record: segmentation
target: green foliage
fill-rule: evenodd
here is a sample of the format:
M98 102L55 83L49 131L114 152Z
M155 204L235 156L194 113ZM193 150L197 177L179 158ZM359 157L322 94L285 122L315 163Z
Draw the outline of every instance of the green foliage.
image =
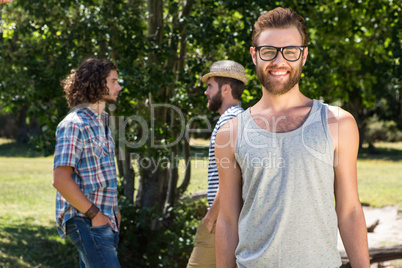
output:
M122 267L185 267L193 247L193 241L197 225L200 219L205 215L207 206L205 200L199 200L195 202L190 201L180 200L175 208L169 208L169 219L164 219L158 208L132 206L128 202L124 202L124 198L120 202L122 218L119 248L119 256ZM154 227L161 225L158 229Z
M344 108L352 113L360 126L364 125L367 118L375 113L377 107L376 103L384 98L390 101L395 100L396 91L401 88L400 80L392 78L397 77L393 69L398 67L400 56L393 57L400 52L402 43L396 36L395 30L402 25L398 15L401 11L396 2L384 0L354 2L341 0L339 1L317 1L316 7L308 7L301 13L306 17L311 41L308 59L302 86L307 95L322 96L326 102L339 101ZM399 118L393 109L393 119Z
M180 125L176 115L167 110L155 114L155 125L151 128L152 117L150 104L168 103L179 108L187 121L197 115L213 115L207 111L204 89L200 79L213 61L227 59L232 59L244 65L251 79L247 86L242 107L247 108L255 103L262 94L249 53L253 24L260 14L278 6L291 7L306 19L310 37L309 54L301 82L301 89L309 97L320 98L329 103L337 102L353 114L363 130L368 118L376 113L381 120L398 121L398 127L402 126L401 107L401 86L402 68L400 62L402 47L402 12L398 1L382 0L363 0L355 2L344 0L283 0L270 2L259 0L232 1L226 0L195 0L183 1L169 0L154 2L161 4L163 21L154 32L149 31L154 26L149 19L155 15L148 11L147 0L90 0L48 0L44 1L17 1L1 6L0 63L0 110L13 113L27 111L28 119L37 119L41 126L41 135L32 140L44 154L52 154L54 147L56 126L69 110L64 99L60 81L83 60L89 57L108 58L117 63L123 87L115 115L120 116L141 116L148 124L148 128L156 133L157 143L168 144L175 140ZM124 262L138 260L140 268L148 264L152 267L177 265L169 262L176 261L182 265L191 247L194 224L185 225L185 221L196 221L191 216L192 210L186 211L184 204L179 204L172 212L173 225L152 231L148 224L161 216L157 209L133 208L124 205L123 233L122 240L122 257ZM153 149L148 141L140 148L135 149L146 156L163 157L172 153L172 148ZM134 121L127 125L124 138L135 144L145 134Z
M397 128L397 124L393 121L378 121L378 117L372 117L369 121L366 131L366 135L365 140L369 143L373 144L372 143L380 141L389 142L395 142L402 141L402 131Z
M162 1L164 15L162 26L157 32L158 38L152 33L147 33L149 27L146 23L150 15L147 10L146 2L139 0L113 0L106 3L100 0L87 1L77 0L50 0L45 3L17 1L2 7L1 14L3 22L0 43L0 103L9 111L28 110L28 117L38 119L42 128L42 138L35 140L46 155L53 151L55 127L68 111L60 84L61 80L84 59L91 56L113 59L118 65L124 88L119 100L118 115L138 115L150 121L149 110L146 101L152 95L152 103L167 103L177 106L188 119L194 115L209 114L205 107L204 89L199 79L213 61L224 59L233 59L243 64L251 79L246 89L242 105L246 108L255 103L261 96L260 86L254 74L254 67L249 54L253 24L260 14L278 6L291 7L306 18L310 38L309 55L300 87L309 97L321 98L330 103L337 101L355 116L359 124L363 124L366 118L375 113L386 120L402 121L397 111L401 101L395 98L401 87L402 68L400 62L402 44L401 19L401 10L395 1L384 0L351 2L346 0L333 1L321 0L298 1L287 0L268 3L264 1L217 1L213 0L184 2L170 0ZM174 139L174 129L170 129L170 118L155 127L167 144ZM392 108L387 113L383 113L384 109L375 103L385 98ZM127 128L128 133L138 132L135 127ZM145 145L143 151L150 149Z
M135 67L132 63L143 46L143 19L138 15L143 6L140 2L132 1L128 2L116 0L111 5L103 5L103 1L74 1L68 0L58 1L52 0L45 3L17 1L3 7L1 13L3 22L0 43L0 106L5 105L7 109L16 112L21 109L28 111L28 117L38 119L41 126L42 134L40 138L34 136L38 149L42 150L45 155L53 153L54 147L56 126L67 113L68 109L61 86L60 81L67 76L72 68L76 68L85 58L92 57L122 59L122 72L135 73Z

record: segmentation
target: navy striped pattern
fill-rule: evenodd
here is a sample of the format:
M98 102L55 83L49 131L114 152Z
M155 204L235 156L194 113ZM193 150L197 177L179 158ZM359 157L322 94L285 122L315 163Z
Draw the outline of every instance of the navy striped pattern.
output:
M215 159L215 141L216 135L219 129L229 120L235 117L244 111L244 109L238 106L232 106L223 113L220 117L212 133L211 138L209 149L209 154L208 177L208 188L207 197L208 203L210 208L215 198L219 184L219 180L218 171Z

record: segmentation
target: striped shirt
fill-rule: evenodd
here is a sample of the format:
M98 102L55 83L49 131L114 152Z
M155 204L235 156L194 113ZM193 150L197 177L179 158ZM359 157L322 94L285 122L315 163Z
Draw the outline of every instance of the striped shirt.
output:
M219 129L229 120L235 117L244 111L244 109L238 106L232 106L223 113L220 117L212 133L211 138L209 149L209 154L208 177L208 188L207 197L209 208L210 208L216 196L219 184L219 180L218 171L215 159L215 141L216 135Z
M100 116L92 110L88 108L74 110L65 117L58 126L56 132L56 145L54 157L54 164L53 168L60 166L70 166L74 168L72 178L79 187L85 196L99 208L101 212L111 220L114 230L118 232L117 222L116 220L118 211L117 188L117 181L114 154L114 142L108 124L108 115L104 111ZM56 220L58 232L63 239L66 235L65 223L75 216L85 217L85 215L76 209L67 202L59 192L56 193Z

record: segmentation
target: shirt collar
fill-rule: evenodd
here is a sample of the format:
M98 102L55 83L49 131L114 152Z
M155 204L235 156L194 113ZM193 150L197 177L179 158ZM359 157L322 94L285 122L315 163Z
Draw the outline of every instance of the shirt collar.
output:
M103 111L99 119L99 114L90 108L86 107L81 109L85 115L86 115L92 120L97 120L101 119L103 122L107 124L108 122L108 116L109 116L107 112Z

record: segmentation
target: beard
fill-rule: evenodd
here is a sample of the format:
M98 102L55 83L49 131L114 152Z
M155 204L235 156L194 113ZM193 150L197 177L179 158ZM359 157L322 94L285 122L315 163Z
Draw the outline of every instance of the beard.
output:
M300 65L299 68L292 70L291 74L289 78L284 84L280 85L275 85L266 72L261 68L259 66L257 61L256 67L256 71L257 77L259 81L266 90L270 93L274 95L282 95L286 93L294 87L300 80L302 72L302 61L300 61Z
M112 98L112 97L108 95L104 95L106 96L103 96L102 100L104 101L108 104L116 104L117 102L117 100Z
M222 104L222 98L221 89L219 89L219 90L209 101L207 105L207 108L211 111L215 112L218 111Z

